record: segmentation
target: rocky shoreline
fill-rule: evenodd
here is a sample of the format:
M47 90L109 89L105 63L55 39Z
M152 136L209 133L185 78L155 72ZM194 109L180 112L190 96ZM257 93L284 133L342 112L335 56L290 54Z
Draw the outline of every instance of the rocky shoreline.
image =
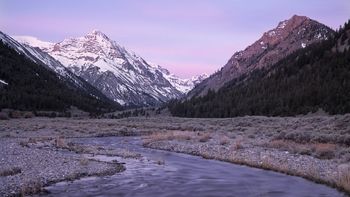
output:
M93 147L74 143L85 137L124 136L142 136L146 147L201 156L205 158L219 160L282 172L288 174L299 176L335 187L350 193L350 114L333 116L289 117L242 117L222 119L198 119L167 117L151 118L97 119L39 118L0 120L0 196L11 196L41 192L43 187L52 183L67 180L71 180L84 176L112 174L123 170L123 166L115 161L110 163L92 160L85 155L105 155L139 159L141 155L128 150L120 149L111 149L107 147Z
M150 137L144 137L144 144L145 147L200 156L207 159L214 159L233 163L243 165L275 171L295 176L299 176L313 181L319 183L325 184L345 192L349 195L350 191L349 179L350 165L349 163L340 163L334 160L319 159L309 155L294 154L288 151L285 151L254 145L254 140L240 141L242 140L233 140L227 139L224 144L217 136L212 136L205 140L196 139L196 137L186 137L186 134L179 134L182 132L176 132L180 137L175 136L169 139L159 137L155 140Z
M124 170L123 165L116 162L111 162L109 163L88 159L79 154L74 153L65 149L51 146L42 142L27 141L22 138L1 138L0 147L0 196L21 196L44 192L44 187L57 182L74 180L82 177L91 176L98 176L111 175Z

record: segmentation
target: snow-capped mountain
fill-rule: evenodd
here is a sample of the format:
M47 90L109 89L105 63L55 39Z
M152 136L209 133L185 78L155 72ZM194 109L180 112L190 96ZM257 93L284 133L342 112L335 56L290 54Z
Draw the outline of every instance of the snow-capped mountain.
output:
M73 88L76 88L96 98L101 100L105 100L107 98L103 94L93 87L83 79L77 76L59 62L42 50L37 47L32 47L26 44L22 44L17 41L16 40L0 31L0 40L5 43L16 51L20 54L24 55L28 58L34 62L47 68L57 73L59 78L64 81L67 85Z
M210 75L204 74L194 76L188 79L179 78L179 77L171 73L166 69L161 67L161 66L153 64L150 64L154 69L160 71L163 75L172 85L174 87L178 90L184 94L188 93L191 89L192 89L198 84Z
M216 91L232 80L240 77L244 75L249 75L249 73L257 69L265 68L271 66L290 54L297 50L305 47L313 43L328 39L334 32L332 29L318 22L307 17L294 15L292 18L280 22L277 27L264 33L262 37L242 51L237 52L228 60L227 64L223 66L221 70L212 75L201 83L189 93L189 97L206 95L209 89Z
M148 63L141 57L127 50L108 37L100 31L95 30L82 37L66 39L58 43L52 43L44 42L32 37L24 36L16 36L15 38L22 43L37 47L49 54L71 71L84 79L111 99L123 105L138 106L150 106L162 103L174 98L178 98L195 86L195 82L183 80L171 74L165 69L159 66L153 66Z

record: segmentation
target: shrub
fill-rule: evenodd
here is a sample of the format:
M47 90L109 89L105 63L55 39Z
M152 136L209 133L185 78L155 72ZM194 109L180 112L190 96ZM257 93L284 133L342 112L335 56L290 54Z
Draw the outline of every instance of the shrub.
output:
M269 142L266 145L267 147L272 148L285 150L289 150L289 148L288 143L284 140L273 140Z
M19 144L23 147L29 147L29 142L27 141L21 141Z
M220 142L219 140L220 145L225 145L229 144L230 141L228 137L227 136L223 136L222 138L221 136Z
M43 185L40 180L35 180L37 181L30 181L23 184L21 188L21 196L25 196L35 194L40 192L43 191Z
M230 151L235 151L236 150L243 149L242 141L244 140L241 139L237 139L234 144L233 143L230 147Z
M25 117L23 118L33 118L34 116L35 115L31 112L24 112L23 116Z
M201 135L199 139L199 142L206 142L210 140L211 138L210 134L208 133L204 133L206 134Z
M85 166L87 166L89 162L89 159L85 158L81 158L79 161L80 165Z
M0 170L0 177L9 176L15 175L18 174L22 172L21 168L17 167L13 167L9 169L6 169Z
M317 143L319 144L314 144L313 148L315 151L315 155L317 158L324 159L330 159L334 158L336 149L338 147L334 144Z
M161 165L165 165L165 161L161 159L160 159L158 160L157 160L156 164Z
M9 118L8 114L4 112L0 112L0 120L8 120Z
M68 147L67 143L66 143L64 138L60 137L57 137L55 140L55 146L58 148L68 148Z
M16 111L11 111L9 114L11 118L21 118L22 116L21 112L19 111L14 110Z

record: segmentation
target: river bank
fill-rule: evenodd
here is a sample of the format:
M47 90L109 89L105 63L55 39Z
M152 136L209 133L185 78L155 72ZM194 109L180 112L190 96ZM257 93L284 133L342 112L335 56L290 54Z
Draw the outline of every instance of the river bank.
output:
M144 146L151 148L200 156L207 159L212 159L285 173L291 175L303 177L318 183L322 183L337 188L350 194L350 163L349 156L350 150L346 140L350 131L350 120L349 116L340 116L336 117L291 118L296 123L287 128L283 122L283 118L277 118L255 117L261 124L256 124L247 117L245 122L246 128L238 127L230 129L234 130L237 129L236 132L227 132L219 131L215 132L171 131L156 132L144 138ZM272 121L276 122L269 128L263 127L268 125ZM310 122L306 130L305 128L306 122Z
M108 136L143 136L143 143L147 147L201 156L205 158L219 160L277 171L303 177L348 191L350 187L350 150L349 146L350 132L350 115L336 116L292 117L243 117L223 119L194 119L167 117L111 119L39 118L0 120L0 162L1 195L30 194L40 192L42 187L59 181L76 179L82 176L101 175L112 174L124 170L123 166L116 161L107 163L83 157L85 154L127 157L135 159L140 158L139 154L127 149L76 145L78 144L70 142L89 137L93 137L97 139ZM155 163L163 164L163 160L159 160Z
M73 180L89 176L102 176L111 175L124 170L124 166L118 163L109 162L109 163L88 159L80 154L76 154L60 147L50 145L47 140L38 141L23 139L0 138L0 196L22 196L45 192L44 187L57 182ZM53 142L59 146L64 144L58 144L64 142Z

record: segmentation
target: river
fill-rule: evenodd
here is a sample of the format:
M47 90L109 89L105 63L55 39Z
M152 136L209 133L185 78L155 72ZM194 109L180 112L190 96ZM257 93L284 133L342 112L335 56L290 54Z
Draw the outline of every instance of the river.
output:
M145 158L141 160L133 159L123 159L118 157L94 156L95 159L110 161L116 159L120 162L125 162L126 171L112 176L100 177L93 177L85 178L71 182L62 182L45 188L50 192L46 196L74 196L78 197L95 196L116 196L139 197L203 197L210 196L217 197L221 196L240 197L317 197L333 197L344 196L343 194L332 188L300 178L279 173L232 164L224 162L212 160L207 160L200 157L177 153L150 149L142 147L142 143L139 137L107 137L103 138L84 138L74 139L77 143L99 145L111 148L125 148L141 153Z

